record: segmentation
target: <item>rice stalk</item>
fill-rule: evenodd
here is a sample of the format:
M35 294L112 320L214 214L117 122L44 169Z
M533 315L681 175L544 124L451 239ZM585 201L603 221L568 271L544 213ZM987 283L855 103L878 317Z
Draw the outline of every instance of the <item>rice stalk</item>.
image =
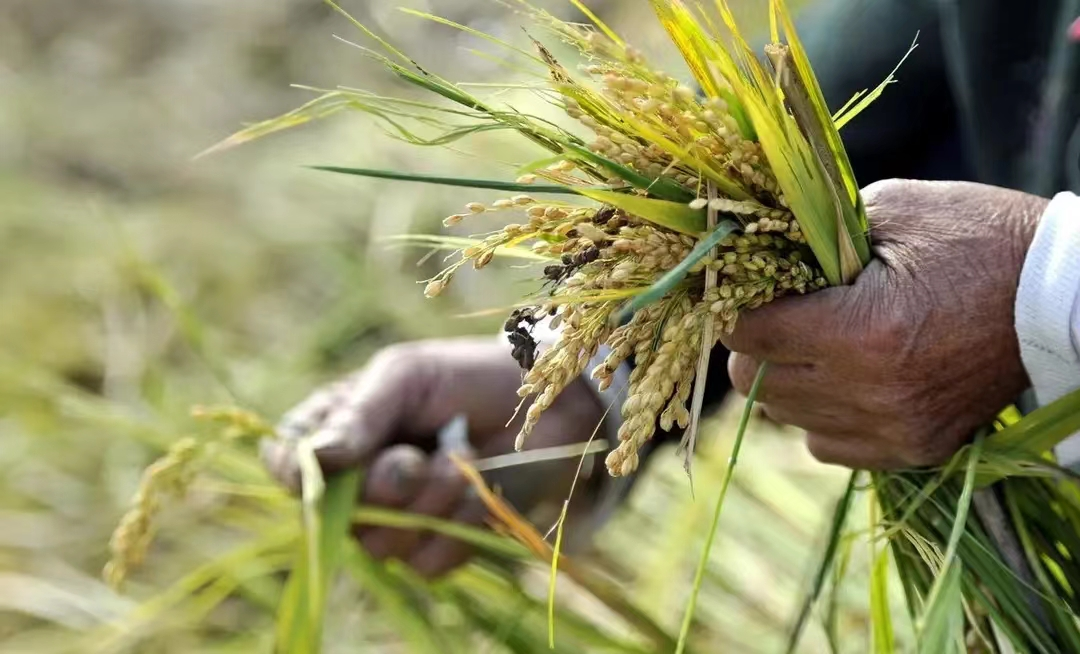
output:
M698 597L716 533L718 528L724 502L738 459L742 444L756 398L767 371L767 364L762 364L759 368L745 404L728 461L715 506L713 515L691 589L691 593L684 614L675 654L682 654L686 649Z

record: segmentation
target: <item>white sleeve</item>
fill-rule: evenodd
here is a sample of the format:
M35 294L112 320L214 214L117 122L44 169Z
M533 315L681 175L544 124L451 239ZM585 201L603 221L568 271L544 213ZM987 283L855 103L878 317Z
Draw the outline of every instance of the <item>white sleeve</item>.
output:
M1080 198L1071 193L1060 193L1050 203L1042 217L1024 263L1015 306L1015 323L1023 363L1032 383L1037 402L1041 407L1080 387L1080 250ZM1080 438L1076 434L1059 446L1057 453L1062 464L1071 467L1080 465Z

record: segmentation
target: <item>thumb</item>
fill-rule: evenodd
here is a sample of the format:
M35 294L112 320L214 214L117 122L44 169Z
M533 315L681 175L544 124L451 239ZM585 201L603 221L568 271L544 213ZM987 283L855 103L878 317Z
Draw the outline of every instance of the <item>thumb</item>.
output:
M295 447L302 438L312 445L324 474L331 474L366 464L376 452L387 446L400 434L410 431L418 421L416 407L429 393L435 374L407 344L380 350L360 373L315 393L286 414L278 428L279 437L261 442L261 456L270 473L287 487L299 489L299 468Z
M460 413L468 416L470 437L475 446L503 431L519 400L516 391L521 375L504 344L492 339L448 339L399 344L381 350L361 372L340 388L335 400L308 433L324 472L331 473L367 464L379 450L397 443L413 444L428 450L435 449L437 431ZM297 477L294 442L278 440L264 446L264 455L271 470L288 485Z

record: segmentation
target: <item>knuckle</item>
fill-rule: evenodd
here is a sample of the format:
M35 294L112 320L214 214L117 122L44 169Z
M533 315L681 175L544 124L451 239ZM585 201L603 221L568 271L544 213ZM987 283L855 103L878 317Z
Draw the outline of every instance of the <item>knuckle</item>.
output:
M861 194L868 208L872 205L881 205L890 203L905 194L911 184L909 180L896 179L892 178L873 182L862 189Z
M911 332L911 327L906 317L900 311L889 309L872 312L852 327L851 333L856 341L860 357L867 362L871 370L880 370L902 365L902 359L909 349L907 345Z
M385 388L393 388L410 391L406 395L422 394L422 389L430 388L437 368L437 359L430 349L425 349L422 342L407 342L388 346L380 350L373 356L365 370L364 376L366 383L377 384Z
M416 366L420 358L418 351L418 346L414 343L396 343L383 348L374 354L368 367L382 371L393 372L401 370L409 370Z

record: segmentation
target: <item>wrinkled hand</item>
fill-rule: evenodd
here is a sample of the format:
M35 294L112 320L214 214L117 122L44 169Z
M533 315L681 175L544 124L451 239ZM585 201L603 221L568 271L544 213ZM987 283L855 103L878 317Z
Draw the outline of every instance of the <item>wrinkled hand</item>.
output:
M467 417L470 442L478 458L511 452L521 419L505 426L519 401L520 370L505 345L492 339L421 341L393 346L378 353L360 373L315 394L287 414L279 428L282 439L264 444L264 459L272 473L284 483L296 489L299 477L291 440L310 436L325 474L357 467L367 469L363 499L364 503L481 525L486 515L483 505L445 453L437 451L436 432L461 413ZM380 559L393 558L407 562L423 575L434 578L465 562L472 552L463 542L418 531L362 526L355 533L370 554ZM586 441L602 417L600 404L591 390L580 380L571 385L544 414L529 440L529 449ZM492 471L489 480L523 513L544 499L565 496L579 463L576 458Z
M758 397L773 420L807 429L807 446L817 459L854 468L888 469L941 464L1028 386L1014 327L1014 303L1024 258L1047 200L1018 192L970 183L891 181L870 185L863 193L876 257L852 286L827 289L809 296L785 298L741 316L733 333L721 339L733 351L728 367L735 388L747 394L762 360L769 363Z

